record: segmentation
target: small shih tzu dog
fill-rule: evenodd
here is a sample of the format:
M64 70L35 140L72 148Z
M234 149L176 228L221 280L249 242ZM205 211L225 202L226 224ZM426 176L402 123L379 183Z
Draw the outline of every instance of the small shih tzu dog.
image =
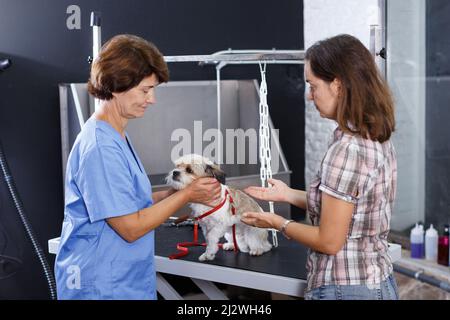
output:
M247 252L251 255L258 256L270 250L272 246L268 239L268 233L267 229L262 229L250 226L245 224L240 221L242 214L249 211L258 212L263 212L260 206L250 197L240 190L233 189L225 185L225 175L210 159L194 154L190 154L182 157L175 161L176 168L171 171L166 178L167 183L175 189L180 190L184 188L197 178L206 177L215 177L221 184L221 205L215 208L212 208L201 204L193 203L189 204L192 210L193 218L197 219L205 237L206 245L206 251L199 257L199 261L213 260L219 248L219 240L224 236L227 242L223 246L223 250L234 250L238 249L242 252Z

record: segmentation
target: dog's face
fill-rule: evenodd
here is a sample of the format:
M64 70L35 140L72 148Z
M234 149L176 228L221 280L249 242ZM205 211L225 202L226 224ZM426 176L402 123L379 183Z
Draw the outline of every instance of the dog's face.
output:
M198 178L205 177L215 177L220 183L225 184L225 173L218 168L212 161L207 158L195 154L191 154L182 157L176 160L175 163L176 168L171 171L166 178L167 183L175 189L179 190L183 189Z

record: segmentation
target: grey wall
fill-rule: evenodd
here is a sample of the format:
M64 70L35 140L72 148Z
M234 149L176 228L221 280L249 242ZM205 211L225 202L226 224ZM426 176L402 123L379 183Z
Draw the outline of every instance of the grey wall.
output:
M426 224L432 223L439 228L439 232L443 231L444 224L449 223L450 217L450 119L450 22L450 2L446 0L427 0L427 99L426 122Z
M87 80L89 69L86 59L91 53L91 30L89 26L89 13L94 10L103 12L103 40L119 33L134 33L154 42L165 55L196 54L208 54L231 47L235 49L263 49L275 47L281 49L303 49L303 14L302 1L295 0L273 1L249 0L245 1L233 0L223 1L199 0L194 1L118 0L0 0L0 56L8 56L13 60L14 66L0 75L0 136L27 213L42 245L46 250L47 239L59 236L63 215L63 205L60 142L58 83L83 82ZM268 66L269 103L275 127L280 129L280 140L289 164L294 173L291 181L295 187L304 187L304 132L303 71L300 67ZM0 281L0 298L27 298L48 299L48 291L38 263L26 238L3 182L0 177L0 253L18 257L24 261L22 268L15 276ZM171 71L172 80L210 80L215 78L214 68L200 68L194 65L172 65ZM225 79L260 79L256 66L240 67L229 67L222 72ZM70 30L66 29L67 7L72 4L79 5L81 9L81 30Z

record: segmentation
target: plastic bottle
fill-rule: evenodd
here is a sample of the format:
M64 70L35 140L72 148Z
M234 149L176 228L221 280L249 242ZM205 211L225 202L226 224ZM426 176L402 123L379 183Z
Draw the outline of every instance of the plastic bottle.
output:
M420 228L422 244L421 253L421 258L424 259L425 257L425 234L424 225L420 224L419 223L419 228Z
M442 265L447 266L449 265L449 225L445 225L444 230L444 235L439 237L438 252L438 263Z
M432 261L437 262L438 252L438 234L437 230L433 228L433 224L431 224L430 228L426 231L425 238L425 255L426 259Z
M422 259L424 254L424 235L423 226L421 225L416 224L414 228L411 231L410 237L411 247L411 257L413 258Z

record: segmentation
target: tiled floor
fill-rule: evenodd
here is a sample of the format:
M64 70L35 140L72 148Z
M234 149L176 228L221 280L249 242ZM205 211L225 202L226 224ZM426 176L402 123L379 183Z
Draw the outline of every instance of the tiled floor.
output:
M400 300L450 300L450 293L443 290L434 286L421 282L417 280L401 274L395 272L395 277L398 285L399 291Z
M437 287L428 284L407 276L397 273L395 274L399 290L400 300L450 300L450 293ZM400 266L416 272L421 271L425 274L437 279L441 281L450 282L450 268L440 265L435 262L429 261L422 259L414 259L410 257L411 255L409 250L402 250L402 258L395 263Z

